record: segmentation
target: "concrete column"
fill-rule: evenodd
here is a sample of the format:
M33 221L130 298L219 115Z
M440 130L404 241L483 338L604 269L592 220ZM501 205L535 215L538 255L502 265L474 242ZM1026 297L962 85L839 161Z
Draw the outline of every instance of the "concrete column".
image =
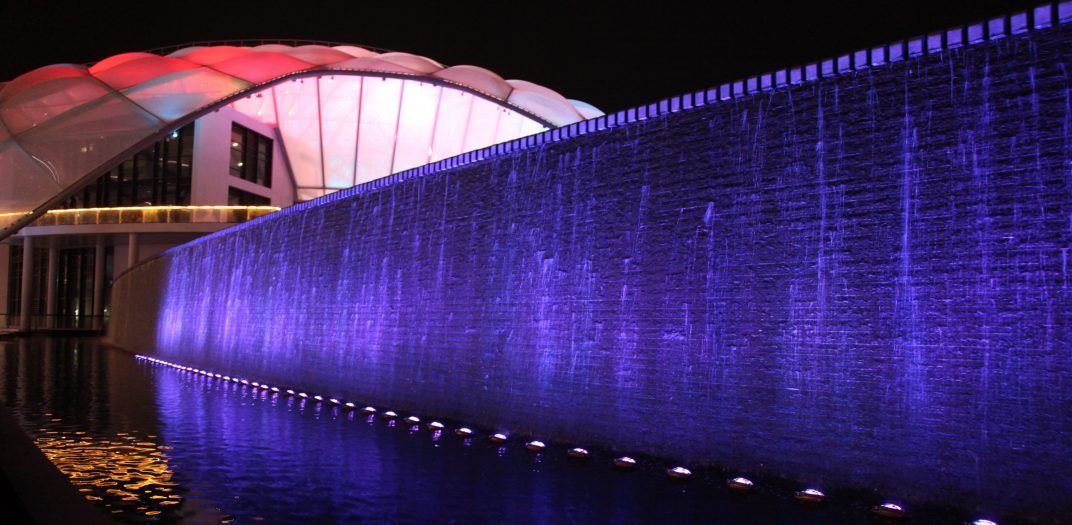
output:
M131 268L137 264L139 260L139 238L138 234L133 232L128 234L128 252L127 269Z
M29 331L31 327L31 302L33 294L33 237L25 237L23 240L23 260L21 282L21 298L20 321L20 329L23 331Z
M57 311L57 283L58 261L58 248L55 244L54 238L48 248L46 291L46 307L45 328L55 328L55 318Z
M93 316L95 316L94 326L99 328L103 321L104 303L103 296L105 284L106 248L104 235L99 235L96 241L94 261L93 300Z

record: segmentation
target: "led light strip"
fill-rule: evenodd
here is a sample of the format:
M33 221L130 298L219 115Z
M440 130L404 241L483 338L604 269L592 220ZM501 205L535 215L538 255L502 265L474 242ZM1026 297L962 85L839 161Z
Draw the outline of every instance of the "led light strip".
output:
M217 380L239 384L277 395L290 396L343 408L348 411L358 410L355 403L308 393L288 388L284 389L264 383L187 366L140 354L134 354L137 359ZM898 502L887 501L870 508L872 513L888 518L902 519L909 517L908 510ZM820 488L808 487L794 493L794 498L803 504L818 505L828 502L828 497ZM756 487L755 482L743 476L736 476L726 481L726 486L732 490L743 492L753 491ZM666 476L672 480L684 482L695 477L691 470L681 465L666 469ZM613 460L614 467L621 470L633 470L639 466L638 460L628 456L621 456ZM567 457L573 460L586 460L590 455L587 449L578 447L567 450ZM542 440L531 440L524 445L527 450L535 454L542 453L548 447ZM468 440L476 434L470 427L462 426L453 431L455 435ZM489 434L489 441L495 444L505 444L509 439L506 433ZM425 426L436 435L445 430L445 425L438 421L431 421ZM419 417L411 415L401 420L413 428L418 428L421 421ZM393 424L400 416L392 410L382 412L382 417ZM366 406L359 411L370 418L379 412L374 406ZM999 525L995 521L981 518L972 521L970 525Z
M251 206L229 205L191 205L187 206L138 206L116 207L103 207L60 209L47 210L46 214L69 214L108 211L154 211L177 210L258 210L277 211L282 208L275 206ZM29 212L20 213L6 214L7 215L21 215L31 213Z
M269 212L279 211L282 207L274 206L250 206L228 205L192 205L188 206L138 206L116 207L75 208L67 209L56 209L48 210L46 214L60 215L61 214L74 214L107 211L155 211L188 210L194 211L199 210L240 210L271 211ZM30 215L31 211L13 212L0 213L0 218L7 217Z

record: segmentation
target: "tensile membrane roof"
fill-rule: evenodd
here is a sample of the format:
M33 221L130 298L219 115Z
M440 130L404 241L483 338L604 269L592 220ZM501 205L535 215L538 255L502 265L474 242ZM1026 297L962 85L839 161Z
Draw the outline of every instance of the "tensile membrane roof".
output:
M6 236L67 195L151 143L208 112L228 106L277 130L295 179L298 200L305 200L458 154L601 115L599 110L582 102L569 100L548 88L522 80L507 80L486 69L469 65L447 67L431 59L401 52L379 52L356 46L266 44L249 47L226 45L188 46L165 55L146 52L123 53L90 65L61 64L42 67L0 85L0 227L7 227Z

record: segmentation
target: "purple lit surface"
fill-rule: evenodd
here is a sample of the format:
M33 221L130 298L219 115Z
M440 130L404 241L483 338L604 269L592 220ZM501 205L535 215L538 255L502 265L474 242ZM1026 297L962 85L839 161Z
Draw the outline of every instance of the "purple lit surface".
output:
M1072 239L1072 32L1067 25L950 50L672 113L430 174L257 222L179 249L117 280L115 310L111 335L122 345L172 360L344 398L539 435L542 439L594 443L670 457L690 465L718 464L735 470L782 475L834 489L847 486L870 488L890 497L1050 518L1072 514L1072 345L1068 258Z
M467 439L389 425L385 420L140 361L123 352L97 347L91 340L37 339L0 343L0 403L12 410L34 439L70 436L65 455L78 463L80 485L104 510L123 522L216 523L229 514L240 523L417 523L791 523L804 525L873 523L865 501L846 499L822 509L803 508L792 500L790 487L765 485L746 498L723 487L724 478L711 472L685 484L668 481L662 471L667 465L649 461L633 472L623 473L610 466L612 454L595 450L588 462L569 461L565 447L550 446L546 452L533 455L520 443L499 447L479 438ZM965 517L927 514L928 523L955 525L965 521ZM156 497L163 487L177 504L162 506ZM152 458L153 471L146 469L147 459Z

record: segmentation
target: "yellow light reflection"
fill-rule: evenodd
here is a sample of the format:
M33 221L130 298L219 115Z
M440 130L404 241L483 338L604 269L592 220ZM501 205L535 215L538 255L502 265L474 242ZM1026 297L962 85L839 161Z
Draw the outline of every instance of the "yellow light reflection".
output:
M173 473L168 464L167 447L145 437L119 432L112 438L88 437L84 432L62 431L48 431L35 440L35 444L61 472L65 474L86 499L115 513L160 519L161 513L175 513L183 497L173 493L178 486L172 479Z

